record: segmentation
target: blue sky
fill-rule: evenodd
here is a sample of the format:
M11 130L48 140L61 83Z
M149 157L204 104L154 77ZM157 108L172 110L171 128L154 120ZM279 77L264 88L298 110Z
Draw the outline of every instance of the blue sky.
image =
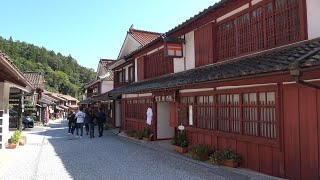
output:
M105 58L116 59L129 27L134 23L134 28L143 30L159 32L166 32L188 19L209 6L214 4L218 0L138 0L134 1L130 0L56 0L52 1L36 0L3 0L0 5L1 6L0 15L1 20L0 29L0 36L8 39L11 35L14 40L23 41L52 50L67 55L71 54L81 65L96 70L97 65L100 58Z

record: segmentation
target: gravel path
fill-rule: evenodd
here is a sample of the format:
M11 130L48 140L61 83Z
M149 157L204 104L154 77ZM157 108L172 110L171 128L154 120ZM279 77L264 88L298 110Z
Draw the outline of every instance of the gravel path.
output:
M91 139L86 135L81 139L76 139L67 135L66 121L58 121L42 131L24 133L28 139L27 145L14 150L6 150L6 153L11 155L6 162L0 164L0 179L37 179L41 180L50 179L60 179L58 180L70 179L137 179L141 180L146 179L212 179L220 180L225 179L274 179L270 177L256 176L252 173L231 171L218 167L207 167L188 159L173 155L167 152L157 150L149 145L134 142L116 135L111 131L107 131L103 137L99 138L96 131L96 138Z

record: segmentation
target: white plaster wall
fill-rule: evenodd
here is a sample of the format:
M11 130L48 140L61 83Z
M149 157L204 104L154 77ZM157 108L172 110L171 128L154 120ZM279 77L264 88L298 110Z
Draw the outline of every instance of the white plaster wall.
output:
M123 46L119 54L118 59L122 58L129 53L135 50L139 47L141 46L141 44L135 40L132 36L128 34L126 37L125 42L124 40Z
M320 37L320 19L319 21L320 13L320 0L306 0L307 10L307 15L308 33L308 39L313 39L319 37Z
M103 81L102 84L101 89L101 93L104 93L109 91L113 89L113 81Z
M180 72L185 70L184 62L184 58L174 58L173 61L174 69L174 73Z
M7 142L9 138L9 97L10 89L9 85L3 82L0 82L0 110L4 110L2 128L2 138L0 141L2 141L2 149L4 149Z
M184 53L186 60L185 58L186 64L186 70L195 68L195 52L194 35L194 31L188 32L185 36L186 43L184 49Z
M170 126L170 107L168 102L158 102L157 105L157 138L159 139L163 139L172 138L174 135L174 128Z
M137 66L138 62L137 64L137 57L135 60L135 65L134 63L135 67L134 66L135 70L135 82L139 81L137 80L138 78L138 72L137 68L138 70Z

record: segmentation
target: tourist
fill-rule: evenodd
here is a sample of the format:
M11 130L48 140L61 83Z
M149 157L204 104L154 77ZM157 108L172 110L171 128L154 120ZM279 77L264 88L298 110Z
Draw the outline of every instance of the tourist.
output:
M90 131L90 138L94 138L94 128L95 124L94 119L95 119L95 115L94 115L92 110L90 110L90 119L89 123Z
M76 139L79 135L79 128L80 130L80 138L82 138L83 134L83 126L85 117L85 113L83 111L83 107L80 107L80 110L77 112L75 116L76 120Z
M68 130L68 134L74 134L75 126L75 113L72 111L71 111L67 118L68 122L68 128L69 126Z
M89 134L89 123L91 118L90 113L88 107L85 111L85 117L84 121L85 129L88 136Z
M99 111L96 116L97 117L98 125L99 136L100 138L103 134L103 130L104 124L106 121L106 114L103 112L101 107L100 106Z

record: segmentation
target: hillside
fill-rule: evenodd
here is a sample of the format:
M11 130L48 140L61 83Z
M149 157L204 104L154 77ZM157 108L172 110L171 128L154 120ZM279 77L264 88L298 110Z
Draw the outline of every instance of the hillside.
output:
M22 72L32 71L43 72L45 77L45 82L46 90L70 95L79 99L81 99L82 91L82 86L83 84L91 81L95 77L95 73L93 69L86 68L79 65L75 59L70 55L67 57L53 51L48 50L43 47L38 47L32 44L29 44L25 42L13 41L11 37L9 40L5 39L0 36L0 50L7 55Z

